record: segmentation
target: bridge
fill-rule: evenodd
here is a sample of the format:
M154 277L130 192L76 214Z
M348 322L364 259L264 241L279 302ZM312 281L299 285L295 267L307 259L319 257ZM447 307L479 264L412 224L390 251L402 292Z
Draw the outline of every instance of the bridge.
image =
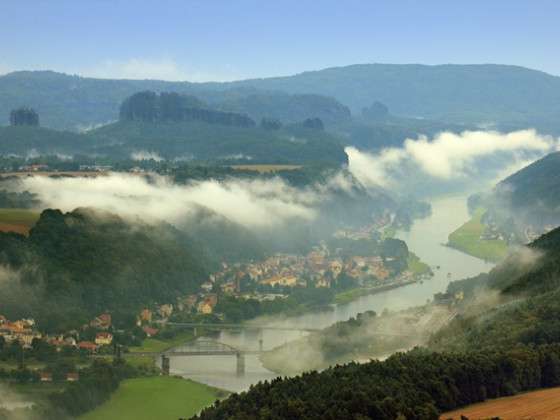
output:
M222 329L237 329L260 330L283 331L308 332L310 333L323 331L325 328L296 327L294 326L279 326L259 324L254 324L250 323L246 324L222 323L191 323L167 322L166 325L186 327L193 328L195 337L197 334L197 328ZM377 336L411 338L421 338L422 334L416 334L388 331L379 331L372 331L367 333L370 335Z
M186 343L182 346L173 348L162 352L135 352L122 354L123 357L138 356L154 357L154 359L161 358L161 367L164 374L169 376L170 370L171 359L175 357L219 356L236 356L236 371L238 376L244 375L245 371L245 357L248 355L259 355L264 352L262 340L259 340L259 350L240 349L214 340L200 339L192 342ZM419 335L392 333L376 332L371 335L395 337L420 338Z
M246 323L248 324L222 323L191 323L171 322L167 322L166 325L186 327L195 329L199 328L218 329L245 329L260 330L283 331L308 332L317 332L322 330L319 328L298 327L290 326L280 326Z
M170 371L171 358L176 357L211 356L236 356L236 371L238 376L244 375L245 371L245 355L258 355L262 353L262 346L260 350L244 350L236 348L230 345L212 340L197 340L187 346L174 348L160 354L162 363L162 370L164 374L168 375Z
M259 355L263 353L263 339L259 340L259 350L240 349L224 343L213 340L203 339L198 339L170 349L162 352L136 352L123 354L124 357L137 356L144 356L157 358L161 358L161 365L163 373L169 375L170 369L171 359L175 357L220 356L236 356L236 369L237 375L242 376L245 372L245 356L250 355ZM292 331L313 332L320 331L320 329L309 328L287 327L274 326L254 324L230 324L184 323L168 322L167 325L187 327L194 328L196 337L196 329L200 327L222 329L257 329L279 331ZM408 333L376 331L368 334L389 337L416 338L421 338L421 335Z

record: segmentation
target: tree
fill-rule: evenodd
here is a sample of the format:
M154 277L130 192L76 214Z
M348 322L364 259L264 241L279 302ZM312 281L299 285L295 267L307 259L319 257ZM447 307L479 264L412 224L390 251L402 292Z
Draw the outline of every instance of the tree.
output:
M305 120L304 120L302 124L304 128L312 129L317 130L324 130L324 125L321 119L317 118L309 118Z
M275 119L267 118L262 118L261 123L261 128L268 130L278 130L282 128L282 124L279 120Z
M376 101L370 106L362 109L362 115L365 119L376 120L381 120L385 118L389 115L389 111L387 106L379 101Z
M39 117L36 111L30 108L23 107L11 111L10 116L10 126L39 126Z

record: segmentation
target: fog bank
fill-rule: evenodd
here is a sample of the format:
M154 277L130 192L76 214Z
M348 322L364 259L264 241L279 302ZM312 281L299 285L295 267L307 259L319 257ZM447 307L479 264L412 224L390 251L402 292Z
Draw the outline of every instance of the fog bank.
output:
M503 177L550 152L558 149L559 139L539 134L534 129L529 129L506 133L491 131L466 131L459 134L448 132L443 132L430 139L424 136L414 139L406 139L401 148L386 148L377 153L362 152L353 147L347 147L346 152L349 157L349 169L356 178L366 185L376 185L393 188L409 181L410 176L416 174L433 182L453 182L469 180L476 180L483 173L488 176L483 181L493 180L498 176Z

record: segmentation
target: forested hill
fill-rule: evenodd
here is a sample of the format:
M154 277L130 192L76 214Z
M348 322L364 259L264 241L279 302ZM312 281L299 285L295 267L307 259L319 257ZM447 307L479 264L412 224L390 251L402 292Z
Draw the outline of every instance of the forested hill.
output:
M291 123L309 118L320 118L327 124L346 121L350 114L348 109L334 99L319 95L290 95L285 93L260 90L249 87L230 87L226 84L214 85L148 80L117 80L86 78L47 71L37 72L22 71L0 76L0 125L7 124L10 111L21 106L32 106L41 116L41 124L45 127L75 131L93 128L98 125L116 121L119 117L119 108L125 99L139 91L172 92L196 96L206 103L208 107L228 111L247 114L258 122L262 117L277 119L287 123Z
M18 126L0 127L0 153L24 156L29 154L56 155L100 155L115 159L128 159L137 154L144 155L149 154L172 160L224 161L284 164L324 163L338 165L347 163L347 156L338 137L326 132L322 120L318 118L309 118L290 124L283 124L279 119L263 118L257 122L246 114L218 109L191 95L183 95L173 92L142 91L129 96L122 102L118 113L119 121L81 133L61 131L35 126Z
M43 331L63 331L80 326L102 311L111 310L116 314L134 312L149 302L174 302L177 296L198 290L199 285L206 280L209 268L206 263L204 251L192 241L188 242L180 233L167 226L149 226L139 222L132 225L122 220L117 216L87 209L79 209L63 215L59 210L45 210L36 224L31 230L28 237L11 233L0 233L0 262L4 279L0 296L0 306L4 315L15 318L32 317L38 321Z
M377 100L387 105L393 114L462 123L496 123L500 126L535 126L542 129L550 128L559 133L560 125L556 121L560 115L560 77L517 66L497 65L440 65L361 64L306 72L292 76L232 82L231 86L278 90L290 93L304 93L311 92L334 97L349 107L356 114Z
M560 343L560 263L560 227L542 236L525 248L520 248L489 273L478 278L452 283L450 287L452 295L462 290L466 299L458 306L460 315L446 328L433 337L431 345L434 349L460 350L502 347L509 348L518 344L543 344Z
M534 162L498 183L490 193L473 195L469 200L471 209L480 206L488 210L484 219L485 223L496 225L507 238L512 232L518 243L526 243L530 240L534 239L535 233L540 234L560 225L560 151L548 155L541 159Z
M97 129L84 135L88 138L91 150L102 155L118 158L129 158L134 152L141 151L155 152L167 159L199 160L240 162L247 161L254 163L285 163L300 164L314 162L320 162L338 165L347 163L347 156L337 138L322 130L310 129L298 125L286 126L276 130L268 130L261 127L244 127L220 124L212 124L205 121L189 120L191 121L164 122L120 121Z
M560 152L556 152L550 154L515 173L499 183L496 189L498 194L506 195L509 200L509 204L515 209L522 209L531 206L542 206L543 208L556 209L560 204Z
M342 106L348 106L356 116L377 100L387 105L394 115L415 117L470 124L494 124L503 129L532 126L544 131L560 133L560 77L521 67L500 65L441 65L435 66L415 65L363 64L307 72L291 76L224 83L200 83L127 80L107 80L77 77L51 72L17 72L0 77L0 115L8 115L11 109L24 105L34 107L41 116L42 124L47 127L71 129L117 120L119 104L128 96L141 90L172 91L194 95L213 105L223 104L226 109L236 112L255 113L258 119L264 110L274 110L275 114L268 117L290 119L295 104L305 110L304 118L315 116L328 121L327 114L332 113L338 122L344 120L346 112ZM304 94L325 95L321 97L286 98L286 94ZM332 100L324 97L334 98L343 105L333 105Z

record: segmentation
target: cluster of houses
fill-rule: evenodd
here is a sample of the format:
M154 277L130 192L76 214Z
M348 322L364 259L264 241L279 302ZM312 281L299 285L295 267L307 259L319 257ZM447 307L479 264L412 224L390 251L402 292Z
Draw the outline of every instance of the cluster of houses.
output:
M343 271L348 276L355 279L357 283L362 283L365 278L372 277L382 281L387 279L390 275L390 271L385 267L383 259L379 256L358 256L343 258L330 256L328 250L319 247L303 256L288 254L277 254L264 260L243 265L237 264L230 266L224 264L221 271L210 276L210 280L201 286L207 289L212 289L216 283L224 294L235 294L240 293L240 284L243 279L249 279L258 285L265 286L280 286L284 287L309 286L330 288Z
M32 319L23 319L15 321L10 321L4 316L0 314L0 335L7 343L18 342L25 348L31 348L34 339L44 340L44 341L60 350L65 347L72 347L93 352L97 351L99 347L112 344L113 338L113 334L108 331L111 326L111 315L107 313L100 315L90 322L89 326L101 330L97 332L93 341L80 341L76 338L80 335L78 331L71 331L66 334L44 335L35 329L35 321Z
M158 325L165 325L173 313L180 312L196 313L205 315L212 314L218 302L218 294L209 292L212 287L212 283L208 289L207 285L200 293L179 297L175 304L165 304L157 306L155 309L144 308L137 317L137 326L141 327L148 337L153 337L159 333Z
M47 171L49 170L49 166L45 164L32 164L28 165L23 165L18 168L19 171L26 172L34 172Z
M339 229L334 234L334 238L342 238L355 240L368 239L375 237L376 233L383 231L386 228L393 225L396 215L393 213L386 211L379 217L375 219L372 223L356 228Z
M9 343L17 341L24 347L30 347L35 338L41 339L42 335L35 329L35 321L32 319L21 319L13 322L9 320L4 316L0 314L0 335L4 338L5 342Z

